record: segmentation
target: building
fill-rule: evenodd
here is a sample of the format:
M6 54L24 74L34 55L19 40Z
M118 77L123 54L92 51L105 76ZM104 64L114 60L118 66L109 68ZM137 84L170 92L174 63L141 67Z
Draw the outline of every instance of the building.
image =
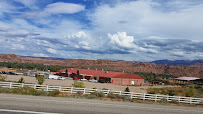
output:
M57 75L65 75L74 79L85 79L90 80L94 79L99 81L97 82L106 83L113 83L121 85L143 85L144 83L144 79L138 75L134 74L120 72L116 72L95 70L86 69L70 68L66 68L68 69L63 69L56 72Z

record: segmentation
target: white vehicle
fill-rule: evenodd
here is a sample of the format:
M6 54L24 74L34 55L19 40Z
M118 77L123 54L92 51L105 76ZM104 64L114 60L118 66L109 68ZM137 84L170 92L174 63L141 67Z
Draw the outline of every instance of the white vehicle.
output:
M49 75L49 78L47 79L56 79L56 80L60 77L57 75Z
M58 80L65 80L65 77L59 77Z
M83 78L84 79L79 79L82 81L87 81L87 79Z
M89 80L89 82L98 82L98 81L94 79L90 79L92 80Z

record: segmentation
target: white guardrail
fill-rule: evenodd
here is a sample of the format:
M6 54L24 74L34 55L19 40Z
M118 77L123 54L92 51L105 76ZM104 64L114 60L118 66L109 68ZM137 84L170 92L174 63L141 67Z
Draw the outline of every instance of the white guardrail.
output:
M203 98L184 97L178 96L170 96L166 95L150 94L143 93L127 92L119 91L103 90L97 89L79 88L72 87L56 86L45 85L31 84L20 83L8 82L0 82L0 87L7 88L21 88L26 86L32 88L39 90L50 91L59 90L60 92L64 92L71 93L71 94L79 92L79 91L83 93L84 94L89 94L96 91L102 92L107 95L107 94L111 92L111 93L125 96L129 96L132 99L150 100L156 101L155 102L160 100L165 99L168 101L175 101L181 103L199 104L202 104L203 102Z

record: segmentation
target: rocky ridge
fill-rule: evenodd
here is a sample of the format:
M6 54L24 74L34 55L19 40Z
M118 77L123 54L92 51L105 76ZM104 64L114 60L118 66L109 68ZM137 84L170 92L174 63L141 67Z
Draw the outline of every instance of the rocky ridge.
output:
M56 60L47 59L28 57L21 57L14 54L0 54L0 61L2 62L4 61L22 63L36 63L40 64L57 65L65 66L70 67L85 68L96 69L101 70L102 69L110 71L122 71L131 73L138 72L142 72L159 74L163 74L181 76L186 76L199 77L203 78L203 68L198 65L188 66L177 66L161 65L157 65L152 63L132 62L121 61L101 60L92 60L76 59ZM202 65L201 62L200 65Z

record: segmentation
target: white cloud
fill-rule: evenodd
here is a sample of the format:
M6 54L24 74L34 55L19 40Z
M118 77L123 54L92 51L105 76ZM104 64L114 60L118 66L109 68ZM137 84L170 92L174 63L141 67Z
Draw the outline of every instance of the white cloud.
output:
M34 53L33 56L38 57L50 57L48 55L41 53Z
M108 35L108 38L110 38L110 43L115 44L121 47L132 48L136 47L137 46L133 43L134 41L134 37L132 36L128 36L127 37L126 32L119 32L116 34L111 35L110 33L106 34Z
M169 38L178 38L191 39L191 38L202 41L203 32L200 31L203 30L203 22L202 24L203 16L202 14L203 10L203 4L187 5L187 7L181 7L177 9L171 5L170 8L174 10L169 10L162 4L160 4L151 0L140 0L136 1L121 2L112 6L105 4L100 6L96 8L94 13L89 14L93 25L96 27L94 31L102 31L107 34L108 32L113 33L120 31L125 31L130 34L134 36L138 36L137 38L141 39L145 38L149 36L159 36Z
M87 38L87 34L83 31L80 31L74 34L66 36L69 38Z
M181 1L182 2L175 0L156 2L160 0L128 0L130 1L120 0L115 2L109 1L97 5L89 10L88 6L86 10L84 5L78 4L60 2L54 3L52 0L47 2L35 0L14 0L23 3L21 4L4 0L0 2L0 34L1 36L0 41L1 52L7 53L6 52L29 55L40 56L56 56L60 53L64 57L95 59L114 59L135 60L135 56L140 60L144 61L158 59L175 59L180 58L187 59L193 58L197 59L202 57L202 49L203 23L202 24L203 17L201 13L203 12L202 2L197 3L189 0ZM71 14L83 11L82 17L77 17L82 15L79 13L72 16ZM191 41L192 38L199 42ZM67 15L59 15L61 14L69 14ZM88 14L89 18L85 18ZM14 41L16 45L12 45Z
M79 12L85 9L85 6L77 4L70 3L58 2L56 3L55 3L47 5L47 6L44 10L45 13L54 14L70 14Z
M21 3L26 7L37 9L36 2L37 4L37 0L14 0Z
M21 50L25 49L24 45L18 44L12 44L12 46L10 48L14 50Z
M133 36L127 36L126 32L117 32L117 34L113 34L113 35L109 33L107 35L110 40L109 42L110 42L111 45L112 43L111 47L114 47L115 45L116 49L128 52L136 53L138 51L150 53L157 53L158 51L154 49L149 49L142 47L139 46L135 44L135 41Z
M37 11L27 12L22 15L24 17L31 19L33 19L45 17L53 15L62 14L71 14L79 12L85 10L85 6L83 5L71 3L58 2L56 3L49 4L42 10L44 11Z
M71 35L68 35L67 38L67 42L70 46L71 45L76 48L87 49L88 50L92 48L90 47L92 47L90 42L92 42L92 41L91 37L87 35L84 31L80 31Z
M18 8L14 6L9 4L9 3L6 2L1 0L0 3L0 16L3 16L3 13L10 13L15 12Z
M49 53L56 54L57 51L55 49L49 48L47 50Z

